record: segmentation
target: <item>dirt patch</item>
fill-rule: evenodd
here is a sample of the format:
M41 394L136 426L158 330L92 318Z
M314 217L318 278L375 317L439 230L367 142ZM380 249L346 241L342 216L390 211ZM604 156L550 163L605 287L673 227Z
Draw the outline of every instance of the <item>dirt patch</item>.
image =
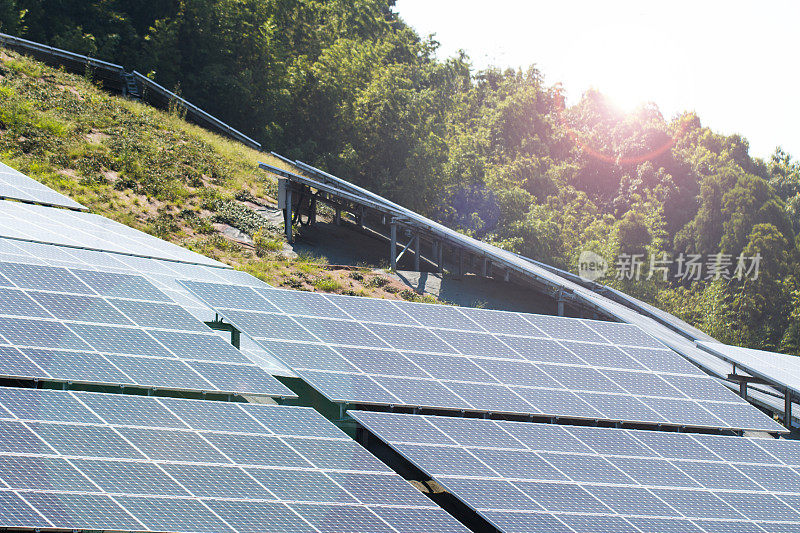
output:
M57 173L66 177L73 181L77 181L80 179L75 170L70 168L65 168L57 170Z
M116 182L120 179L120 174L116 171L108 170L104 170L101 174L103 175L105 179L112 183L112 184Z
M101 144L103 140L107 139L111 136L99 131L95 130L90 133L88 133L85 137L88 142L95 144ZM73 90L74 92L74 87Z

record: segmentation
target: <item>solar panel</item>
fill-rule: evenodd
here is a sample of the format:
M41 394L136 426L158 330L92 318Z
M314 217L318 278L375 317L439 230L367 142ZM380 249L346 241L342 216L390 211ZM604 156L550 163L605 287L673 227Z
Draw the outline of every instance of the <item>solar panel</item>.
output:
M533 423L357 411L349 411L355 420L503 532L552 531L575 532L730 532L743 523L746 531L800 531L800 513L792 503L800 502L800 485L795 477L800 455L800 443L786 440L539 424ZM436 457L457 456L459 465L431 460L430 450L437 450Z
M311 408L91 393L0 388L0 527L150 531L249 533L259 531L290 533L328 531L445 532L460 533L469 531ZM23 398L41 407L64 407L72 413L57 422L28 408ZM28 437L12 437L11 428Z
M213 321L216 315L209 307L190 294L177 280L186 279L258 287L267 287L265 283L244 272L234 270L223 266L217 267L166 260L145 258L111 252L66 247L55 245L0 238L0 260L28 265L75 268L80 270L81 281L90 286L101 295L157 301L174 302L195 317L203 321ZM295 377L293 373L246 336L241 337L241 349L252 360L274 374ZM113 317L98 311L98 320L103 319L111 323ZM128 276L131 272L143 277L150 283L141 283L140 278ZM11 282L0 280L0 287L12 287ZM140 312L138 316L143 320L147 319L146 313Z
M610 420L664 425L786 431L780 426L634 325L446 306L423 305L370 299L186 281L181 283L237 328L244 332L333 402L559 417ZM728 405L736 413L726 416ZM466 324L468 329L451 329ZM437 320L436 309L443 311Z
M64 207L77 210L86 210L84 206L29 177L4 163L0 163L0 198L17 200L51 206Z
M0 262L0 273L14 286L0 289L9 305L0 308L0 334L5 345L0 350L8 356L0 359L0 375L15 378L137 386L155 388L233 393L248 393L281 396L295 396L290 390L179 306L169 302L167 297L142 277L122 274L87 271L50 266Z
M790 389L795 395L800 395L800 360L797 356L779 353L727 345L721 343L698 341L697 344L728 362L738 366L750 374Z
M79 249L98 250L149 258L155 258L220 267L225 266L217 261L111 220L94 214L0 200L0 236L5 238L36 243L54 244Z

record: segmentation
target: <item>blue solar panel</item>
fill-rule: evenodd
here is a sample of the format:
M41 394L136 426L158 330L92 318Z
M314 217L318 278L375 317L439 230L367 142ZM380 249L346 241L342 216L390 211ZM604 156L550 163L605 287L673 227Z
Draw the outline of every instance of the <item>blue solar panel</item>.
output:
M0 348L7 355L0 360L0 375L16 378L230 393L241 393L293 397L294 393L191 315L142 277L124 274L7 262L0 262L0 270L16 287L0 290L0 316L0 341L14 346Z
M773 448L793 458L800 443L771 439L555 425L434 416L414 415L415 425L405 425L411 415L358 411L349 411L355 420L503 532L544 531L685 533L715 531L736 531L719 525L741 523L767 531L794 531L786 525L800 523L800 483L794 470L767 451Z
M233 533L268 530L298 533L297 525L313 523L309 531L370 531L370 523L390 533L412 532L429 518L435 530L463 533L467 530L320 415L310 408L77 392L30 390L18 395L16 389L0 388L0 504L0 527L37 527L71 529L175 531L181 533L229 530ZM46 421L48 411L30 407L25 400L32 400L30 405L66 409L58 422ZM372 508L376 506L388 509L385 523Z

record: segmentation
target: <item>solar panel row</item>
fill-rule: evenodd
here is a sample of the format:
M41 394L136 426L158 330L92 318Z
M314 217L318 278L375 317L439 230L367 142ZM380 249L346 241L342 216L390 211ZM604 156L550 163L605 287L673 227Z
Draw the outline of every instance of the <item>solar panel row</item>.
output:
M0 198L5 198L53 206L66 207L71 209L84 210L84 206L27 176L7 165L0 163Z
M715 354L724 360L739 367L746 372L787 388L796 395L800 395L800 360L797 356L760 350L727 345L715 342L701 342L696 343L700 346Z
M185 390L294 396L291 391L179 306L142 277L114 273L15 263L0 262L0 340L3 344L0 348L0 375L17 378L56 380Z
M783 431L783 428L635 326L626 324L404 302L186 281L184 286L334 402L405 406L650 423L671 425Z
M214 532L220 531L293 533L308 532L463 532L467 530L312 409L306 408L27 389L0 388L0 527L33 527L137 531Z
M221 267L222 263L98 215L8 201L0 201L0 235L5 238L105 251Z
M655 532L781 532L800 531L800 443L794 441L541 424L358 411L349 411L358 422L504 532L544 531L570 533Z
M9 239L0 238L0 260L23 263L66 267L129 274L133 272L144 277L182 307L194 316L204 321L212 321L216 314L209 308L190 294L177 280L188 279L229 284L267 287L265 283L244 272L226 268L147 258L131 255ZM262 349L253 341L246 337L241 339L240 349L252 360L273 374L295 377L291 371Z

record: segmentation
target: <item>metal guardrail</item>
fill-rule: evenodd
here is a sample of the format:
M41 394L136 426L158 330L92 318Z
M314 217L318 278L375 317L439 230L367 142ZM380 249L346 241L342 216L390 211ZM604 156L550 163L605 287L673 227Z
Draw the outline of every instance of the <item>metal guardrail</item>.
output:
M83 74L89 71L92 76L103 81L104 88L111 89L117 92L124 92L126 87L125 77L132 75L140 89L143 97L150 105L166 107L173 103L185 109L189 120L198 124L215 130L257 150L262 151L262 145L243 133L203 110L138 72L128 73L123 66L39 43L0 32L0 45L25 53L52 65L61 66L74 73Z
M172 102L185 109L189 118L194 122L211 127L254 149L261 151L263 146L258 142L213 116L147 77L134 69L133 75L142 89L142 98L152 104L151 100L155 100L156 104L167 106Z
M81 74L90 73L94 78L102 80L104 85L108 88L121 92L124 86L123 77L125 71L123 66L28 40L0 32L0 45L25 53L54 66L62 66L71 72Z

